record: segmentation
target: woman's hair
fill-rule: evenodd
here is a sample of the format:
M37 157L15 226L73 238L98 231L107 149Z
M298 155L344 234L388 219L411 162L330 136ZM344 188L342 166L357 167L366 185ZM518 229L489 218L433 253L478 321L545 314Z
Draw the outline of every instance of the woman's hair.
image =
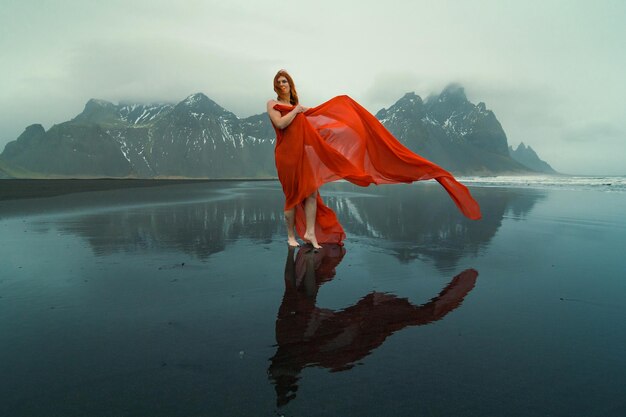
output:
M297 92L293 80L290 75L286 71L281 69L277 73L274 78L274 90L278 96L280 96L279 91L280 91L278 83L278 77L284 76L287 80L289 84L290 88L290 103L295 106L299 103Z

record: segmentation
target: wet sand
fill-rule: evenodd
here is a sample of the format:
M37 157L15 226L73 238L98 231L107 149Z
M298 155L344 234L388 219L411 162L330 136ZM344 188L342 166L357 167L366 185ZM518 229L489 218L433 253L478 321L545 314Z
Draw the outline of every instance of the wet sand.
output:
M39 198L83 192L113 190L117 189L150 187L170 185L211 182L224 182L233 181L240 182L243 180L237 179L230 180L226 179L219 180L201 179L125 179L103 178L101 179L56 179L52 180L32 179L6 179L0 180L0 201L5 200L12 200L26 198Z
M49 189L42 195L22 184L17 195L0 201L0 234L3 243L0 270L0 373L0 415L15 416L230 416L443 415L466 416L613 416L626 414L625 306L624 260L626 193L495 188L471 188L485 215L479 223L464 219L436 183L360 188L345 184L323 186L321 194L338 215L348 234L344 247L328 245L317 255L306 248L289 252L284 238L281 191L278 182L185 182L115 187L99 181L55 188L62 183L38 184Z

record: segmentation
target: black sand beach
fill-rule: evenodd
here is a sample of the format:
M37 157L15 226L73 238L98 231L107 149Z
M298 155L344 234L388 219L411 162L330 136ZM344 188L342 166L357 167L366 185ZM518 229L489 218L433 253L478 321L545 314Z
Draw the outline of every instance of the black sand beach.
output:
M0 201L5 200L12 200L26 198L35 198L50 197L60 195L92 191L102 191L129 188L139 188L182 184L201 183L217 181L222 182L235 181L240 182L243 180L220 180L198 179L128 179L102 178L100 179L52 179L48 180L34 179L20 179L0 180ZM246 181L256 181L247 179Z
M328 245L317 255L306 247L290 252L285 242L280 184L273 181L150 181L94 180L39 183L0 181L0 235L3 241L0 274L0 405L1 416L381 416L626 416L625 299L626 192L472 187L485 218L475 223L462 217L439 185L430 183L362 188L339 182L322 188L322 195L338 215L348 234L344 247Z

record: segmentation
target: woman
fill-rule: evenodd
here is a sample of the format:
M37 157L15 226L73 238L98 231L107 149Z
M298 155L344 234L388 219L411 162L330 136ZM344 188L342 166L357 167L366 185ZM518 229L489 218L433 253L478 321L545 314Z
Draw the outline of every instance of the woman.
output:
M317 190L324 183L342 179L364 187L370 184L405 183L430 179L435 179L443 186L464 215L475 220L481 217L479 207L467 188L458 182L451 174L435 164L415 154L394 138L375 117L348 96L338 96L314 108L306 108L300 105L293 80L286 71L280 69L274 78L274 89L278 99L267 101L267 111L276 132L275 158L278 176L285 194L285 215L289 246L298 246L294 231L317 249L320 243L328 242L341 244L345 234L333 211L325 206Z
M274 127L278 130L286 129L293 121L297 115L308 109L299 104L298 97L293 81L286 71L280 70L274 78L274 90L277 94L277 100L268 100L267 107L267 111ZM316 215L316 191L305 197L305 206L306 228L303 238L306 241L311 243L315 249L322 248L317 241L314 228ZM285 208L285 219L287 227L288 243L289 247L295 247L299 246L294 234L295 224L295 207ZM284 115L278 110L274 108L277 104L294 108ZM279 179L282 170L279 168Z

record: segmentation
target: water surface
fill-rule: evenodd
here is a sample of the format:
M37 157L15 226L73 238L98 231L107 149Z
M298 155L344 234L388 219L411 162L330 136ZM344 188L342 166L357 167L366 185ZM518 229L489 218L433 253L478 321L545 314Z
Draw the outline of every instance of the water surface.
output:
M475 223L462 217L439 185L427 183L361 188L339 182L322 188L322 196L337 213L348 234L344 247L328 245L318 254L305 247L289 252L283 230L281 189L277 182L199 182L135 188L131 187L0 201L2 256L0 267L0 373L0 416L263 416L412 415L497 416L611 416L626 415L626 331L624 327L626 204L626 193L579 190L491 187L471 188L481 205L484 219Z

